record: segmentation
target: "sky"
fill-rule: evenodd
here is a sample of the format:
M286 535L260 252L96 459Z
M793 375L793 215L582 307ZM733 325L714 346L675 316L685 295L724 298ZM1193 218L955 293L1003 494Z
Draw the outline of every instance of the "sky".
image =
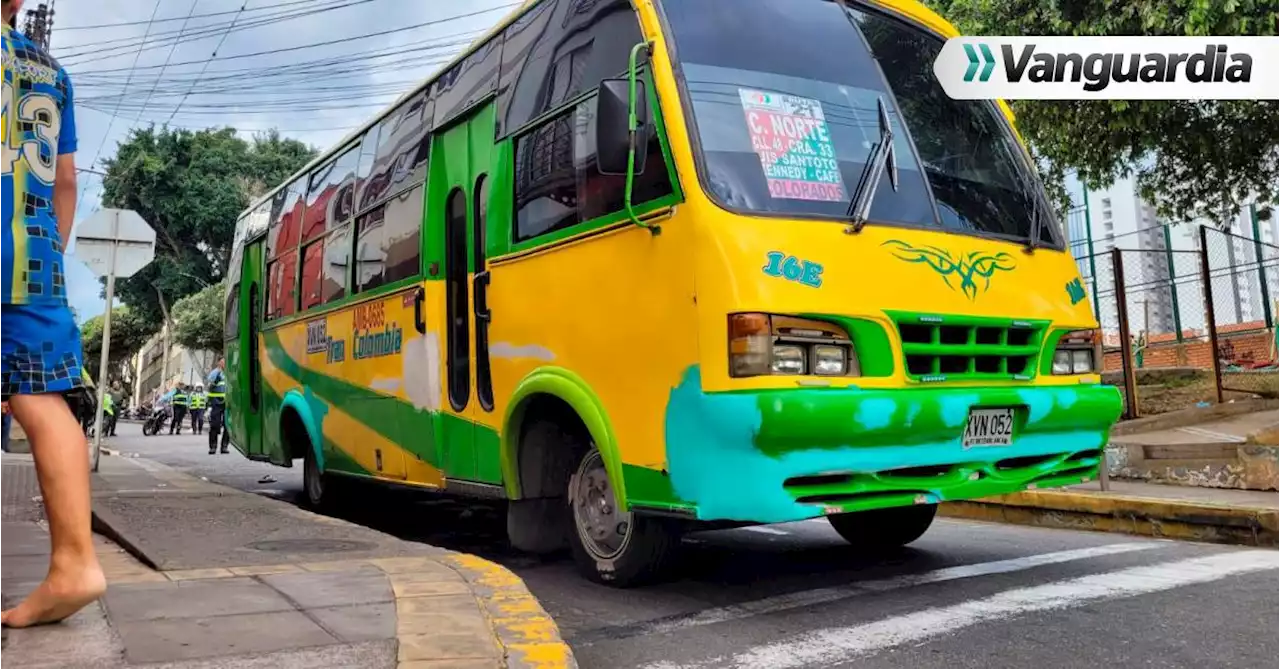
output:
M54 0L55 18L49 49L71 76L76 97L77 168L100 171L132 128L166 124L182 128L233 127L245 138L272 128L324 151L441 67L447 60L514 9L514 0ZM81 321L104 312L100 284L88 268L74 258L74 242L68 264L69 299ZM77 225L100 208L101 176L81 171ZM26 0L23 10L35 8L37 0Z

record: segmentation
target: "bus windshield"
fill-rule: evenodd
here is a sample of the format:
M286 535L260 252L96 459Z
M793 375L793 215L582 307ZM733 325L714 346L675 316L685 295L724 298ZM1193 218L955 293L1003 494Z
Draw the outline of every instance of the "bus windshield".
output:
M1026 241L1039 218L1039 244L1059 246L1040 185L1026 157L994 102L949 99L934 77L931 67L944 41L921 28L875 13L854 10L846 17L840 4L827 0L803 0L781 3L768 0L661 0L691 118L704 188L723 206L738 211L803 218L846 218L850 199L879 136L878 103L882 98L889 110L900 179L898 191L881 179L870 213L870 223L930 227Z

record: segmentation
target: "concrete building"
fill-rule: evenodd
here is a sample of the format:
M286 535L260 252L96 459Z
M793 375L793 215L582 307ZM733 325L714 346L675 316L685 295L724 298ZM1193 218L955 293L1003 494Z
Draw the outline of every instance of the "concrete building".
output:
M1257 221L1257 245L1251 207L1243 206L1232 219L1226 235L1220 221L1169 222L1159 218L1153 206L1139 196L1134 179L1126 177L1103 189L1085 191L1078 182L1068 181L1076 203L1066 225L1070 249L1092 290L1096 273L1099 319L1109 335L1115 335L1119 324L1110 251L1116 247L1122 251L1130 331L1168 334L1179 330L1205 332L1204 303L1199 254L1201 225L1209 225L1209 255L1217 324L1274 323L1276 314L1267 315L1268 305L1274 306L1277 295L1276 243L1280 236L1280 220Z
M134 406L149 401L178 383L194 384L203 380L216 361L217 353L210 351L193 351L174 344L169 345L167 366L164 359L164 344L167 332L163 329L152 337L137 353L134 360L137 378L133 400Z

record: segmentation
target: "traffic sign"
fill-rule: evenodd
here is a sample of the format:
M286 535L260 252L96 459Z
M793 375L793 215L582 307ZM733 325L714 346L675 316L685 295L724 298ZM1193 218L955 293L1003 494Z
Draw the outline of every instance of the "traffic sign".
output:
M114 276L127 278L143 268L154 258L155 232L139 214L132 210L102 209L77 226L75 235L76 245L74 255L88 266L98 277L107 277L111 272L112 254L114 250Z
M112 306L114 302L115 278L132 276L154 259L155 232L139 214L132 210L102 209L78 226L75 236L76 243L75 256L87 265L97 276L106 278L106 310L103 317L102 348L97 387L98 395L91 458L92 471L98 471L103 429L104 396L107 391L109 362Z

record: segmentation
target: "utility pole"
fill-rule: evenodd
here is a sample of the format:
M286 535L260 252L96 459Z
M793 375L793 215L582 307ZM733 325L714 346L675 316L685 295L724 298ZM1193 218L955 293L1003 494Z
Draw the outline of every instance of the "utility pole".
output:
M54 18L53 0L47 2L41 2L34 8L26 11L22 31L24 35L47 51L49 47Z

